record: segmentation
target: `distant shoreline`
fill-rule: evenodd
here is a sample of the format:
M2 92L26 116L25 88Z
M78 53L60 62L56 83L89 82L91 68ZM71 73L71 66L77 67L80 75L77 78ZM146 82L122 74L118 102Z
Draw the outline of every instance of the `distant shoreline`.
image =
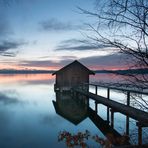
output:
M96 73L104 73L117 74L121 75L134 74L148 74L148 68L145 68L141 69L133 69L119 70L99 70L93 71Z
M49 73L50 74L55 72L56 71L48 70L0 70L0 74L48 74Z
M124 75L129 74L148 74L148 68L144 68L146 69L135 69L119 70L94 70L95 73L100 73L117 74L122 75L126 74ZM16 70L2 69L1 71L0 69L0 74L51 74L55 72L55 70Z

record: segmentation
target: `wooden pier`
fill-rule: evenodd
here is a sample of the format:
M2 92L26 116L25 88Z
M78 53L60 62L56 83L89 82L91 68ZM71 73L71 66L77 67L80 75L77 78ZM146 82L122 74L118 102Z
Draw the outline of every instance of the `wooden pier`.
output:
M115 112L119 112L125 115L126 115L126 134L129 135L129 118L131 118L137 121L138 131L138 145L142 145L142 127L148 127L148 113L139 109L135 108L130 106L130 97L131 93L141 94L144 95L148 95L148 93L147 92L143 92L136 90L131 90L122 88L110 87L99 85L93 84L85 84L78 87L72 88L72 91L78 94L80 94L86 96L90 99L94 100L95 102L95 108L96 114L98 109L98 104L102 104L106 106L107 106L107 122L110 123L110 124L113 129L114 125L114 114ZM111 89L121 91L126 92L127 96L127 103L126 105L112 100L110 100L110 91ZM107 97L105 97L98 95L98 87L102 87L107 89ZM86 86L87 86L88 89L89 87L91 85L95 87L95 93L89 92L87 88L86 90ZM111 112L111 114L108 113ZM111 121L108 120L111 119ZM109 116L110 115L112 116Z

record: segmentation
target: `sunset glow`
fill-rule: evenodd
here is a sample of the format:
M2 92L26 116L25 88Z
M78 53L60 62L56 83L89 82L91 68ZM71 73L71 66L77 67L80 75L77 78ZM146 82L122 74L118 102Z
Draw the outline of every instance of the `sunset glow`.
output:
M27 1L29 0L15 1L8 1L8 4L4 1L0 3L0 20L1 18L0 27L0 69L33 70L57 70L66 65L70 63L74 60L78 60L93 70L102 70L106 69L110 70L125 69L129 68L124 63L120 62L120 57L117 53L112 54L112 49L109 47L104 48L102 45L97 45L97 46L80 42L82 40L88 40L84 35L86 26L83 24L93 21L81 14L77 13L78 9L77 6L89 10L93 9L93 2L84 0L78 1L72 0L70 1L66 0L62 1L40 0L35 1L33 0Z
M53 82L54 80L54 76L53 76L50 74L31 74L29 75L25 74L23 75L20 74L16 75L11 75L11 78L10 75L0 75L0 80L1 84L5 84L5 83L7 84L8 82L8 84L13 82L18 83L26 81L28 82L37 81L46 81L48 82L52 80Z

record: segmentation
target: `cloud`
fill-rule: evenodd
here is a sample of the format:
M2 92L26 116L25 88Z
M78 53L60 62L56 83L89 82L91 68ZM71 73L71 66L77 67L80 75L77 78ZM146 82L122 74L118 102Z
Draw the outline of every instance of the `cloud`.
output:
M105 69L120 68L118 69L126 68L130 65L127 64L130 63L131 65L131 60L128 60L131 58L127 57L127 55L119 53L116 53L112 54L104 56L93 56L79 59L81 60L79 61L90 67L94 67L98 69Z
M61 44L59 45L55 48L55 50L59 50L72 51L77 51L92 50L96 50L100 49L98 50L103 50L109 47L112 47L108 45L104 45L100 43L95 43L91 41L87 40L82 40L72 39L68 39L70 40L65 40L59 43Z
M58 61L50 60L45 60L47 57L48 59L51 57L47 56L43 57L39 57L40 60L24 60L19 62L19 66L30 67L42 67L40 68L44 67L48 68L48 67L52 68L53 66L53 68L57 67L61 67L67 64L68 64L73 61L77 59L77 57L75 56L69 56L70 55L68 55L58 57L59 59Z
M77 39L66 39L68 40L64 40L59 43L62 44L67 44L71 45L72 44L76 44L80 43L85 42L85 40Z
M74 60L78 58L75 56L61 56L62 61L64 59L70 60Z
M0 41L0 55L3 56L7 56L12 57L16 56L17 52L18 51L13 51L11 50L16 50L17 49L21 46L27 43L19 41Z
M68 31L75 30L80 28L80 26L72 24L71 22L62 22L54 18L52 18L46 21L41 22L39 23L41 26L42 30L49 31Z
M4 53L0 53L2 56L9 57L16 57L17 52L2 52Z
M59 59L77 59L77 57L75 56L70 56L64 55L66 56L60 56ZM46 59L50 59L52 57L50 56L40 56L42 57L38 57L38 59L43 59L41 60Z
M0 52L6 51L10 49L19 48L17 47L21 45L21 44L16 42L4 41L0 43Z
M91 46L87 45L80 45L78 46L74 46L68 47L64 46L60 46L55 50L65 50L69 51L74 50L80 51L83 50L81 51L86 50L91 50L98 49L98 47L94 46L89 45Z
M20 47L22 45L27 44L24 42L19 40L17 41L13 39L12 39L15 35L12 28L11 23L10 23L8 18L7 20L7 15L4 14L0 12L0 55L3 56L11 57L15 57L17 53L16 49ZM6 0L6 3L10 1L8 0L8 1Z
M43 61L35 60L29 61L25 60L27 61L23 60L25 61L21 61L19 65L20 66L34 67L48 67L56 65L54 66L58 65L54 62L49 60L41 60Z
M59 68L63 66L68 64L74 60L75 59L63 59L63 58L62 56L61 58L62 60L60 62L49 60L31 60L33 61L29 60L31 61L27 60L21 61L19 62L19 66L30 67L36 68L34 67L39 68Z
M0 21L1 19L0 24L0 55L3 56L11 57L15 57L17 53L17 52L13 50L15 50L19 47L24 44L24 42L18 41L12 41L12 39L10 39L13 34L13 32L10 25L9 21L7 20L5 16L0 15Z
M61 56L60 60L59 62L50 60L41 60L24 61L20 61L19 66L38 68L54 68L58 69L68 64L77 59L78 60L91 69L124 69L129 67L132 63L130 59L127 55L119 53L116 53L112 54L104 56L92 56L84 58L82 58L78 59L77 57L73 56ZM128 64L129 63L131 64Z

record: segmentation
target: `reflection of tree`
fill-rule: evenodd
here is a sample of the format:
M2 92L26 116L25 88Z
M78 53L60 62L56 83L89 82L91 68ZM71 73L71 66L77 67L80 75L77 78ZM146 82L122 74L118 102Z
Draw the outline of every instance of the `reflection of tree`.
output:
M73 134L67 131L65 131L59 132L58 139L59 143L60 141L64 141L66 145L68 148L72 148L76 146L78 146L82 148L85 148L90 146L87 143L88 140L92 140L100 146L100 145L105 148L109 148L113 146L109 140L105 139L102 138L97 135L93 135L92 137L91 133L87 130L84 132L78 132L77 134ZM128 137L125 135L123 135L122 138L118 139L113 139L117 141L119 145L124 145L124 144ZM111 139L112 138L112 134L110 134Z

